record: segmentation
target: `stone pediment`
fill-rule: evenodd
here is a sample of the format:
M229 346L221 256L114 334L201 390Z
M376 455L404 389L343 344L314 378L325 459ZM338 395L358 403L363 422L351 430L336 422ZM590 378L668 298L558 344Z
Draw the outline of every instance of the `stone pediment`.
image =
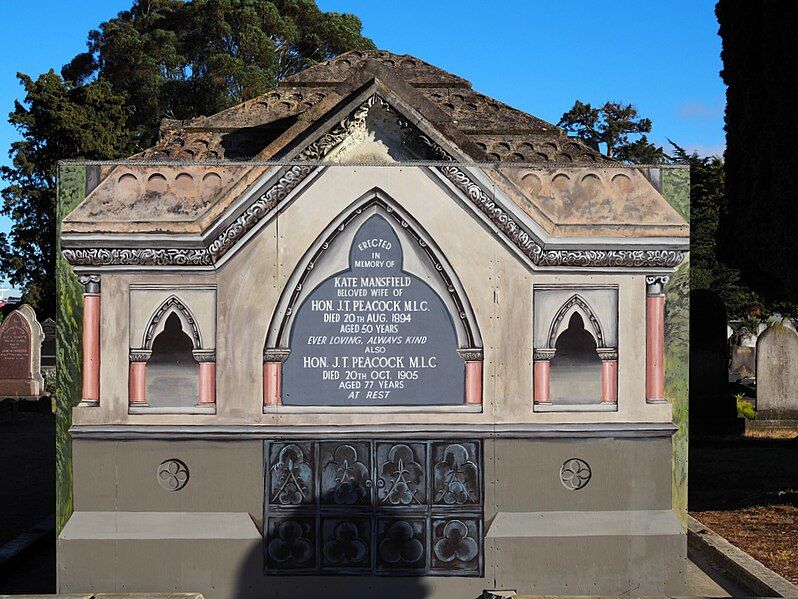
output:
M492 159L519 150L523 143L517 133L472 135L456 126L457 104L448 111L420 90L445 89L448 98L459 89L462 103L472 91L451 83L448 88L416 88L378 60L364 60L345 80L320 86L317 101L284 124L288 127L250 162L209 164L174 162L152 163L131 161L118 165L63 223L64 254L75 266L213 266L254 227L275 215L280 203L322 171L324 163L379 164L424 160L424 166L496 226L505 240L538 266L676 266L687 246L688 226L638 170L595 156L577 167L561 157L589 156L582 143L563 136L544 136L545 126L521 119L506 126L527 127L526 135L536 136L526 149L546 156L548 163L491 163ZM267 109L252 101L215 116L189 122L185 134L215 127L258 122L242 120L241 114ZM281 87L272 99L276 102L294 87ZM296 87L298 95L317 88L310 85Z

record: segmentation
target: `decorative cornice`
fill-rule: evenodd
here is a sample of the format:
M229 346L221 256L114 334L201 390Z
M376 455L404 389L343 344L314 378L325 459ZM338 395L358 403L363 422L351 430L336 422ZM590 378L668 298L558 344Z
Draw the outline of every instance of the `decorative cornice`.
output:
M142 248L82 248L78 249L62 249L62 256L73 266L180 266L205 266L212 265L211 257L207 249L188 249L166 248L162 249Z
M263 358L264 362L283 362L289 357L291 349L287 348L265 348L264 351Z
M457 353L462 357L464 361L468 362L475 361L483 361L483 348L461 348L457 349Z
M544 266L613 267L676 267L684 259L684 252L677 250L544 250L512 217L475 183L457 165L443 165L436 168L471 200L535 265Z
M317 167L312 164L291 166L281 175L276 183L254 201L252 205L213 240L207 248L80 248L63 250L63 257L74 266L212 266ZM653 267L674 268L682 262L685 252L678 250L546 250L501 206L476 183L456 164L435 166L453 185L464 193L522 253L538 266L605 267ZM416 153L426 159L455 162L453 157L394 108L381 95L374 93L329 131L296 155L296 159L302 161L319 161L341 144L349 136L365 128L368 112L375 104L396 117L397 125L405 132L407 145Z
M283 199L312 172L315 167L308 165L296 165L289 168L278 178L277 182L261 195L232 223L210 244L208 251L213 262L217 261Z

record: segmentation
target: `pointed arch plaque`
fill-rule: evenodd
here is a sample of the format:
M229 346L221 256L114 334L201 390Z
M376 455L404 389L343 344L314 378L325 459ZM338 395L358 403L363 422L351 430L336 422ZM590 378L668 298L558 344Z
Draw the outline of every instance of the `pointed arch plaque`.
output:
M460 286L446 262L431 246L431 242L385 201L375 198L357 208L333 227L316 248L311 248L305 264L291 282L281 303L282 316L273 322L265 352L268 357L281 352L281 404L288 406L413 406L457 405L466 403L466 363L481 353L470 307L460 294Z

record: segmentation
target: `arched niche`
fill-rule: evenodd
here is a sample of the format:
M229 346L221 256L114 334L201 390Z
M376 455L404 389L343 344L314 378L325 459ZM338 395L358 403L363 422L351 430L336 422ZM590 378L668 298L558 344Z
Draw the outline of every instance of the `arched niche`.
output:
M568 328L573 314L578 313L584 324L584 329L590 333L593 337L597 348L605 347L605 336L600 321L586 300L578 294L574 294L566 301L563 304L554 316L550 325L547 340L547 348L551 349L555 349L557 340L562 332Z
M149 407L158 408L175 407L183 408L196 406L199 399L199 365L194 357L195 341L192 337L191 332L186 330L180 310L165 312L165 317L160 321L158 331L148 347L151 351L146 370L146 396Z
M551 402L556 405L561 404L576 405L598 403L601 393L601 360L597 352L597 333L584 319L581 310L570 310L568 318L564 323L554 343L555 352L551 362Z
M182 330L191 338L194 351L203 348L201 333L196 319L186 303L175 295L171 296L161 303L151 316L144 333L141 348L151 350L154 339L163 331L168 318L173 314L179 319Z
M477 403L473 398L481 396L482 341L471 307L455 274L438 247L414 219L381 190L376 189L357 200L322 232L300 261L288 281L273 316L264 348L264 404L281 403L288 405L430 405ZM391 383L401 384L383 397L369 393L369 401L355 393L340 393L331 389L336 385L315 380L320 376L310 365L314 359L330 378L343 373L329 373L349 361L365 365L358 374L366 385L375 375L368 369L383 357L392 362L382 370L390 370ZM420 378L396 381L420 364L430 363L429 370L409 374ZM385 309L368 308L357 315L358 305L376 305L385 300ZM333 319L351 318L352 328ZM378 279L398 282L370 284L365 282Z

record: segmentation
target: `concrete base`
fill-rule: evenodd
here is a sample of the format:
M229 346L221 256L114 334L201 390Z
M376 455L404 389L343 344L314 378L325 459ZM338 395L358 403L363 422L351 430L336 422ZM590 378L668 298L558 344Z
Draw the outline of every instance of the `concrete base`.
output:
M687 537L671 510L671 441L670 436L639 438L521 438L483 440L484 548L484 576L464 576L266 575L263 538L264 464L263 440L221 441L118 440L75 439L73 447L76 510L58 540L58 591L64 593L197 591L209 599L235 597L269 598L348 597L412 598L419 597L465 599L481 597L484 590L505 589L533 595L685 595ZM168 459L180 459L191 473L185 488L172 492L160 486L156 474L159 464ZM575 457L585 460L593 471L589 482L577 490L569 490L560 479L561 465Z
M757 413L757 418L753 420L746 420L745 426L747 431L770 431L779 430L794 431L798 432L798 417L792 418L766 418Z

